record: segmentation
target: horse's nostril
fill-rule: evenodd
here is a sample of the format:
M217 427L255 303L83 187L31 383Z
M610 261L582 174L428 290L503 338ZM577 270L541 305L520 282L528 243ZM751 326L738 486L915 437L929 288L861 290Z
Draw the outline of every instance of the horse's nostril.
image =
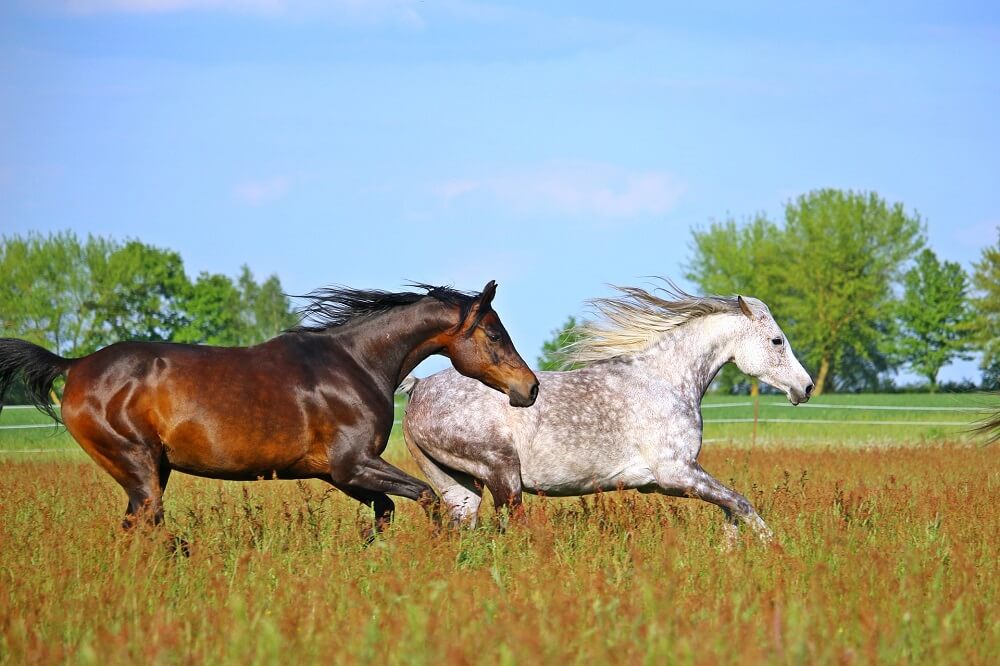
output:
M815 386L811 383L806 386L805 390L805 394L808 398L811 394Z
M536 383L534 384L533 384L530 390L530 398L533 402L536 399L538 394L539 388L537 383Z

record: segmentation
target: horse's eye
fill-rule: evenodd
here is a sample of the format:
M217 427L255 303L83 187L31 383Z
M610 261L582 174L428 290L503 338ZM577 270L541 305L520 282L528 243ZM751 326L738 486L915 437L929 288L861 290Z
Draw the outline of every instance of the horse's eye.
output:
M779 336L780 337L776 337L771 340L772 344L776 346L780 346L781 345L783 341L781 337Z
M488 339L494 342L499 342L502 336L498 331L488 330L486 333Z

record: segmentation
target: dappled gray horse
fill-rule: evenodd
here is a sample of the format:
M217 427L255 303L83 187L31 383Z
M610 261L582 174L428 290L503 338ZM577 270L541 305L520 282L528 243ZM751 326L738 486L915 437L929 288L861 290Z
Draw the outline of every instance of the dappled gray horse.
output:
M656 294L637 288L619 288L619 297L591 301L600 316L580 329L581 339L563 351L566 362L587 364L576 371L538 373L540 391L533 409L512 409L500 395L450 369L420 380L408 377L400 388L411 396L402 428L407 445L425 475L440 494L454 523L475 523L484 485L493 494L495 506L520 510L522 491L553 496L575 496L604 490L629 489L702 499L721 507L732 530L741 519L765 540L772 533L747 500L712 477L697 462L702 443L701 399L722 365L733 360L742 371L784 391L793 405L809 400L813 385L765 304L755 298L693 297L670 285Z

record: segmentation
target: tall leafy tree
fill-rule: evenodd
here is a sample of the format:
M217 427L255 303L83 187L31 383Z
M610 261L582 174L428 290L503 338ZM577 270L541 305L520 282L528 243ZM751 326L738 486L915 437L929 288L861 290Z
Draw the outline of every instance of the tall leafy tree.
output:
M707 230L694 230L693 235L693 255L686 267L686 277L697 285L705 294L730 295L737 294L756 297L766 301L774 300L781 292L782 284L780 264L783 247L783 234L782 229L761 213L741 223L732 218L711 224Z
M240 292L229 277L221 274L211 274L203 272L186 293L181 304L185 320L183 324L176 332L173 339L179 342L199 343L230 346L242 344L245 337L243 314L243 305Z
M972 302L974 313L974 334L977 345L982 351L981 367L985 370L994 369L987 375L993 377L1000 373L995 368L1000 366L1000 228L997 228L998 238L997 243L984 248L979 261L973 264L972 282L975 292Z
M904 294L897 307L901 333L897 338L898 352L902 360L917 373L927 378L932 393L937 387L937 376L941 367L956 358L969 358L966 352L970 349L971 313L967 297L968 281L965 272L958 263L939 260L933 251L928 248L919 253L914 266L903 276Z
M274 336L297 323L297 318L277 276L272 275L262 282L253 306L254 335L259 340L264 340Z
M48 298L52 291L52 285L44 285L46 274L39 275L38 270L44 267L44 262L39 255L44 242L43 238L33 234L26 237L5 237L0 248L0 327L4 335L18 335L34 342L44 344L48 342L49 325L54 313Z
M96 262L92 269L94 292L93 308L95 323L87 336L86 345L95 348L121 340L168 341L174 339L174 333L186 323L182 303L191 288L179 254L131 240Z
M255 344L270 338L295 324L297 318L277 276L273 274L260 284L256 282L250 269L244 264L237 282L241 296L242 310L242 344Z
M116 245L103 238L90 237L83 243L70 231L43 236L37 233L0 239L0 327L5 335L16 335L43 345L61 354L76 355L87 352L85 339L94 321L93 306L94 294L92 270L103 263Z
M223 345L250 345L268 339L295 323L295 315L277 277L272 275L259 285L246 265L235 283L226 275L202 273L193 284L188 280L179 254L132 240L123 244L94 236L82 241L70 231L47 235L35 234L0 238L0 335L22 337L67 356L81 356L119 340L168 340Z
M791 318L791 337L804 353L808 365L815 369L816 394L820 394L845 367L843 361L850 356L857 362L872 361L891 317L893 299L892 284L898 280L902 267L924 244L923 224L918 215L906 213L901 203L888 204L876 194L824 189L805 194L786 206L782 270L785 276L780 310Z
M46 235L32 233L25 236L3 237L0 241L0 335L25 338L63 355L76 356L86 352L84 340L93 321L91 302L93 291L90 276L92 258L109 253L112 244L102 239L90 237L83 244L71 231ZM15 401L25 399L20 386L15 385L10 398Z

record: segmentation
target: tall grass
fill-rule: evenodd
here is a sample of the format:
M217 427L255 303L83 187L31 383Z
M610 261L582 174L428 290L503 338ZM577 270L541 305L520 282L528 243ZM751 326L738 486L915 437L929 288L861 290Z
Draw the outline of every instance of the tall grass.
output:
M734 549L726 549L719 510L699 502L628 493L611 493L583 499L530 499L528 523L500 533L492 522L472 532L434 534L417 506L402 500L392 532L369 548L362 547L358 531L369 518L355 503L319 482L226 483L174 475L167 493L167 527L193 544L190 558L171 555L157 529L123 537L117 526L125 507L124 494L92 462L0 462L0 659L12 663L72 662L227 663L467 663L614 662L618 663L827 662L990 663L1000 651L1000 569L995 551L1000 540L1000 470L993 447L919 447L871 450L707 448L704 466L748 495L778 535L775 544L762 546L747 537Z

